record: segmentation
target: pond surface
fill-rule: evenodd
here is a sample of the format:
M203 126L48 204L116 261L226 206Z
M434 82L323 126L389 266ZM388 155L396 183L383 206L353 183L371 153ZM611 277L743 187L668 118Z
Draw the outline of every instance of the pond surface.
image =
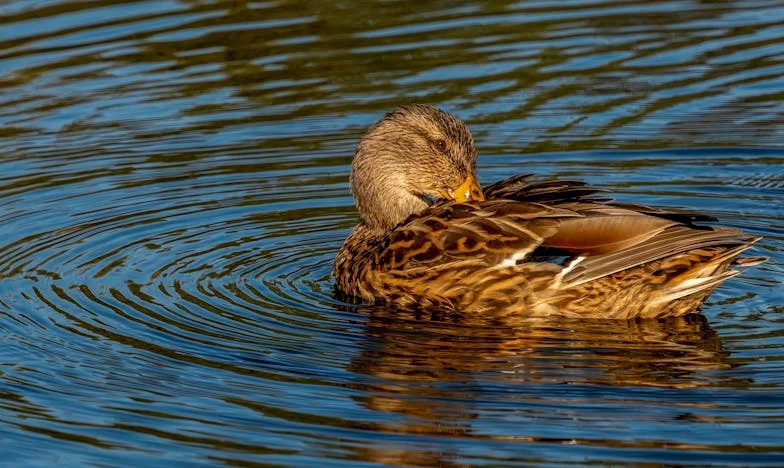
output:
M21 0L0 4L0 463L11 465L177 466L212 465L370 466L378 464L422 466L612 464L782 464L784 457L784 11L780 1L487 2L148 1L144 2ZM705 212L763 238L751 252L771 259L720 286L698 317L658 322L496 320L492 317L419 316L378 308L351 309L333 298L330 268L335 252L358 218L346 184L353 150L367 126L398 104L435 103L469 122L479 146L479 177L485 183L521 172L582 179L615 191L624 200Z

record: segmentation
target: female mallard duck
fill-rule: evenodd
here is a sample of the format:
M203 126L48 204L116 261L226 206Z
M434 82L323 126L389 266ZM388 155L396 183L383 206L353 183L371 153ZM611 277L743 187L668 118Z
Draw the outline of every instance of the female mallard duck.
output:
M758 239L731 228L696 226L694 222L712 220L709 216L686 215L634 204L617 203L599 195L602 191L577 181L529 183L526 176L517 176L480 188L475 175L477 152L467 126L455 116L428 105L400 106L372 126L356 148L349 182L362 219L341 247L333 267L338 291L367 301L404 307L482 312L527 314L533 316L562 315L577 317L619 318L679 316L696 310L717 284L739 273L730 266L757 264L762 258L736 258Z

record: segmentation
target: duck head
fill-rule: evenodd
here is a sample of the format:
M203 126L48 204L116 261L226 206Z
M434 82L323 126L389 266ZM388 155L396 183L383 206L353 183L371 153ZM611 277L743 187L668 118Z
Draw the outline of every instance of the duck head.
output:
M465 124L455 116L429 105L412 105L400 107L387 114L370 128L359 144L353 160L350 181L351 189L364 224L373 230L389 230L412 214L422 211L438 198L460 202L485 200L475 174L477 153L471 133Z

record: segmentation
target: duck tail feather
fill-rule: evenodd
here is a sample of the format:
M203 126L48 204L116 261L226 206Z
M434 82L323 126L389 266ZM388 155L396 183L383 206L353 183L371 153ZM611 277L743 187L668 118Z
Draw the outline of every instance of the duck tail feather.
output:
M667 303L690 295L708 290L716 286L726 280L739 274L739 270L729 270L717 275L712 276L691 278L679 282L676 286L669 288L662 294L657 297L652 301L654 304Z

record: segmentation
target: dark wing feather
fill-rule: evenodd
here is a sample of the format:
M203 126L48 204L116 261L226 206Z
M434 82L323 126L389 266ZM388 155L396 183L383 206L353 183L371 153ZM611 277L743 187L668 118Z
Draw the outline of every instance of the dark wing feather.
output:
M675 221L680 223L692 225L698 222L715 222L719 220L716 217L709 215L699 213L679 212L653 207L641 204L621 202L612 201L612 205L617 207L631 210L651 216L654 216Z
M608 191L591 186L584 182L576 180L557 180L533 183L529 183L530 175L518 175L494 183L482 189L487 199L501 198L538 203L556 203L564 201L583 199L589 199L593 201L609 201L610 199L596 195Z
M524 174L510 177L486 186L484 191L487 198L502 198L539 203L558 204L567 202L582 201L593 203L601 203L639 213L693 226L698 222L714 222L718 219L709 215L668 210L635 203L617 202L611 198L600 195L610 190L598 188L578 180L556 180L532 183L528 180L533 176L530 174Z

